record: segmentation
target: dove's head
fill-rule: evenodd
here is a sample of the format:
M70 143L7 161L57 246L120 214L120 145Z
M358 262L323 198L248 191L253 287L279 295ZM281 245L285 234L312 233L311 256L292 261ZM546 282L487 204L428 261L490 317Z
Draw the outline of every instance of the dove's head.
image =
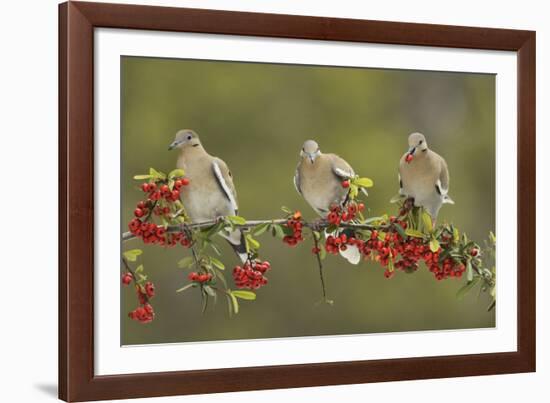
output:
M409 147L407 154L407 162L410 162L415 155L417 151L427 151L428 147L425 137L422 133L416 132L409 135L408 139L408 143Z
M201 145L199 137L193 130L187 129L182 129L177 132L175 136L174 141L170 144L168 149L171 150L177 148L181 149L189 146L196 147Z
M321 153L318 144L313 140L308 140L304 142L304 143L301 150L300 155L303 159L307 159L309 162L313 164L317 158L318 158Z

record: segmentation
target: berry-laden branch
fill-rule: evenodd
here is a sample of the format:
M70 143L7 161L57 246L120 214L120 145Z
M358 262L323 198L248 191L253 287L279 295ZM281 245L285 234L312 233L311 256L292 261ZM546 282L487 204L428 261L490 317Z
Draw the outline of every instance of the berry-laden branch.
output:
M230 316L239 312L239 300L255 300L255 291L269 283L266 275L272 264L259 258L260 243L256 238L267 233L279 239L292 248L311 236L313 244L312 253L316 256L324 302L333 304L327 297L323 261L328 254L338 255L354 247L360 259L377 262L384 270L384 276L390 280L397 272L414 273L424 263L437 280L466 277L466 284L456 293L459 300L478 283L481 291L488 291L493 298L489 309L494 308L496 275L494 264L496 239L491 232L484 249L464 235L452 224L445 223L435 227L429 215L421 208L415 207L412 199L398 199L399 211L396 216L365 217L365 203L358 198L363 188L372 186L370 179L354 177L341 183L349 191L343 203L332 205L326 217L314 222L304 221L300 212L283 207L284 218L260 220L250 220L237 216L228 216L201 223L190 222L179 194L181 188L190 184L182 169L176 169L167 175L151 168L149 174L135 176L136 180L145 180L139 187L146 197L136 205L133 218L128 225L129 231L122 234L122 241L141 239L144 243L170 248L178 245L191 250L191 255L182 258L177 264L180 269L189 270L187 278L190 282L175 291L179 293L191 289L199 290L202 301L203 312L207 310L210 300L216 302L220 295L226 299ZM147 324L155 317L148 300L154 295L154 288L142 271L142 265L133 271L127 261L135 261L142 251L135 249L124 252L123 263L124 267L123 284L135 283L140 306L129 314L131 318ZM244 232L248 257L245 263L234 267L231 278L237 290L231 290L225 276L225 264L217 257L221 255L214 241L217 234L230 232L238 228ZM310 229L306 234L304 228Z

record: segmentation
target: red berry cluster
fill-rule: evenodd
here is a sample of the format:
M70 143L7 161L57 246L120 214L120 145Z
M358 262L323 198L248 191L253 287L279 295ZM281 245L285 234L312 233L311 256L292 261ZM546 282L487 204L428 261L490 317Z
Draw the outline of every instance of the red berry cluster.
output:
M157 201L162 198L169 202L175 201L179 199L181 187L189 185L189 178L183 178L175 180L172 191L167 184L163 184L159 186L154 182L144 183L140 186L144 193L148 193L148 199L153 201Z
M152 282L146 282L145 285L136 284L136 290L139 303L141 305L129 313L128 316L132 319L140 322L141 323L147 323L151 322L154 318L155 314L152 306L150 305L149 300L155 296L155 288ZM123 279L124 282L124 276Z
M237 288L241 289L245 288L250 289L258 289L267 284L268 280L264 275L271 267L268 261L261 262L256 260L257 261L247 261L243 267L237 265L233 270L233 278Z
M354 220L356 217L357 213L363 211L366 206L362 203L357 203L353 201L348 203L345 207L343 207L336 205L331 206L330 211L326 218L329 223L338 226L342 222L348 222Z
M300 242L304 239L302 234L302 230L303 226L301 212L297 210L293 215L289 217L285 225L288 228L292 231L292 235L287 235L283 238L283 242L292 247L296 246Z
M328 253L337 255L340 251L344 251L348 249L348 245L354 245L358 242L362 242L353 237L349 237L343 233L337 236L329 235L326 239L325 245L325 249Z
M191 281L203 284L208 282L212 280L213 276L211 273L202 273L192 272L188 274L188 279Z
M149 217L153 213L157 216L170 216L170 204L178 200L180 195L180 189L184 186L189 185L189 179L185 178L181 178L174 181L172 191L169 186L162 181L158 182L147 182L142 184L141 188L147 195L147 200L139 201L134 212L135 217L129 222L128 227L130 231L133 235L142 239L145 244L159 244L163 246L174 246L179 243L187 248L191 243L183 233L177 233L167 234L164 226L159 226L149 221Z
M458 262L451 258L441 259L442 246L435 252L431 251L429 243L420 238L410 237L402 237L392 225L381 240L378 231L374 230L371 233L370 239L366 241L358 240L356 244L364 256L367 257L372 255L386 270L384 274L386 278L392 278L395 272L389 269L390 258L394 263L394 268L407 272L413 272L417 270L419 266L419 262L423 260L436 279L440 280L451 277L460 278L465 270L465 266L462 262ZM392 216L389 221L395 225L400 225L403 229L407 229L407 223L397 218ZM439 244L445 247L449 244L443 242Z
M152 322L154 318L155 314L152 306L148 302L142 306L138 307L129 313L129 317L134 320L138 321L143 324Z
M130 232L137 237L141 238L145 244L158 244L162 246L173 247L179 243L185 247L189 247L191 243L189 239L181 232L175 233L167 233L165 226L158 226L157 224L150 222L143 222L137 218L133 218L128 225Z

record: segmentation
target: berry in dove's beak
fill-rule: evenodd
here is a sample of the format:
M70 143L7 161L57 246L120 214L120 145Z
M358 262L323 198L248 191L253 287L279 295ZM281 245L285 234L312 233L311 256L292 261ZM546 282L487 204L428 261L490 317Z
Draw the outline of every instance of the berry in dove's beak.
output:
M405 162L408 163L410 163L413 159L413 155L411 154L407 154L405 158Z

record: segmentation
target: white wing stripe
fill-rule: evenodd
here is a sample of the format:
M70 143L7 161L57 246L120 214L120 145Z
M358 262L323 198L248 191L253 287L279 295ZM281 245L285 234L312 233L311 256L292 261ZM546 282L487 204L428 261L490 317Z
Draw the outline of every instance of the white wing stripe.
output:
M229 200L232 206L232 207L235 211L238 210L238 207L235 199L223 176L219 167L219 166L216 161L215 162L214 160L213 165L214 172L218 181L222 187L222 188Z

